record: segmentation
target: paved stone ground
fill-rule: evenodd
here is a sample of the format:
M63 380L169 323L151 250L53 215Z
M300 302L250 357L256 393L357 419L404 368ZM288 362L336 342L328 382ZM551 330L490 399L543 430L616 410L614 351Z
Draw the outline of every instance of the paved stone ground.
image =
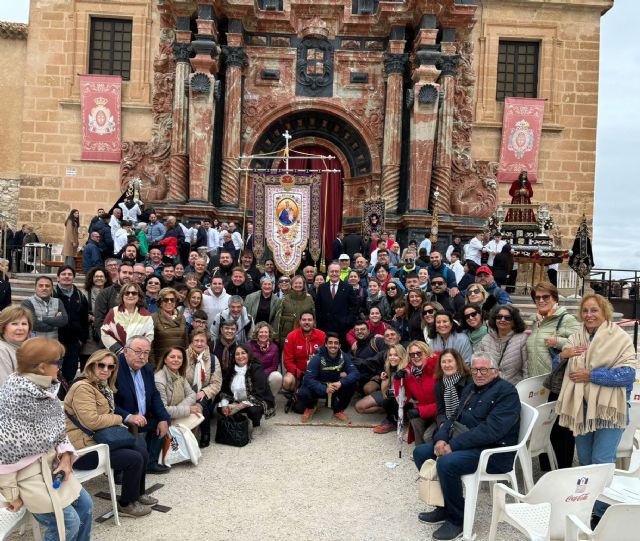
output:
M205 450L199 466L177 464L169 474L147 476L147 486L162 482L164 487L153 494L161 503L172 508L168 513L153 512L147 517L136 519L121 517L122 526L118 528L111 520L94 526L92 538L98 541L133 540L189 540L198 538L219 541L247 541L291 539L298 541L336 540L361 541L422 541L431 539L431 533L435 528L419 522L416 514L427 509L417 496L417 471L411 457L412 446L404 444L402 460L398 458L396 434L375 435L370 428L380 419L379 415L359 416L351 407L348 412L357 427L334 426L330 410L324 409L315 415L310 425L299 425L299 415L283 413L280 395L277 415L264 423L249 445L241 449L213 444ZM487 539L491 515L491 502L487 487L480 492L475 531L479 541ZM524 538L508 525L500 525L498 541L517 541ZM99 478L84 484L90 494L108 490L106 480ZM96 517L110 509L110 502L94 497ZM397 463L395 468L386 467L388 462ZM16 535L11 540L22 539Z

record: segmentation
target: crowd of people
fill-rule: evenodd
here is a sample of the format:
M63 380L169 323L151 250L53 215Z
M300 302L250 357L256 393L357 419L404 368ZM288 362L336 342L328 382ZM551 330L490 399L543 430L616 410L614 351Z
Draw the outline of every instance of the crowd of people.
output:
M612 461L626 418L626 405L635 373L635 358L629 337L611 322L610 304L597 294L583 297L578 320L559 305L559 291L550 281L537 284L530 294L538 310L531 331L525 331L525 322L506 289L513 270L498 235L488 243L479 232L465 247L458 236L443 254L428 241L411 241L403 251L393 235L384 233L365 242L359 234L337 235L326 274L321 274L305 254L298 274L281 276L272 258L257 263L252 250L252 227L247 223L244 239L236 224L204 220L188 230L171 215L162 223L155 212L124 217L125 207L93 218L83 256L85 282L82 290L75 285L76 265L59 266L56 281L45 275L35 277L35 292L19 306L5 306L0 316L0 491L14 511L24 503L52 536L64 526L68 539L89 540L91 500L69 474L70 468L91 469L98 463L94 452L73 463L73 450L94 445L95 431L125 425L135 437L135 444L110 451L112 466L121 478L120 513L135 517L147 515L157 500L145 494L145 476L169 471L161 459L169 427L177 423L195 432L201 449L210 446L212 422L223 417L247 419L258 435L262 420L275 414L277 393L285 394L286 410L299 414L301 423L309 423L320 407L330 408L337 423L352 424L346 410L353 401L357 412L381 417L373 431L381 435L395 430L400 407L397 398L402 388L416 466L437 455L446 507L420 516L421 521L446 523L434 533L434 539L454 539L461 532L464 503L458 476L475 470L481 449L516 443L519 424L519 400L514 386L524 378L549 373L550 399L558 400L559 419L551 437L560 467L571 467L575 444L581 464ZM60 472L65 472L61 498L48 498L48 482ZM494 468L510 470L514 458L504 455ZM79 222L73 210L66 225L71 234ZM38 477L27 488L25 470ZM18 439L37 425L23 445ZM465 426L464 434L452 430L453 424ZM59 412L52 406L58 399L65 403ZM17 411L21 422L9 421Z

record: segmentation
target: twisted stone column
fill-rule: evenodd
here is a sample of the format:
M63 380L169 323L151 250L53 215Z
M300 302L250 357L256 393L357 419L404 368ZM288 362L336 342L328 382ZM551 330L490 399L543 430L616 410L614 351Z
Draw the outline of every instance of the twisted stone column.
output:
M221 205L226 206L239 206L239 175L237 170L241 146L241 137L242 69L246 62L246 55L244 47L230 47L223 48L226 65L226 79L223 146L221 194Z
M408 55L404 54L391 53L386 55L384 62L384 67L387 78L384 134L382 176L382 197L385 201L387 211L393 214L397 213L399 198L400 180L401 144L403 90L403 75Z
M176 60L176 71L173 110L173 127L171 139L170 175L169 192L169 199L173 202L182 202L186 200L189 192L188 179L188 100L184 91L185 83L188 79L190 72L189 56L190 50L189 43L182 43L176 42L173 47Z
M438 65L441 71L440 82L444 96L438 115L438 130L436 143L432 186L439 191L440 195L436 203L438 212L450 214L451 209L450 200L451 194L452 137L455 82L454 78L459 60L459 56L443 56Z

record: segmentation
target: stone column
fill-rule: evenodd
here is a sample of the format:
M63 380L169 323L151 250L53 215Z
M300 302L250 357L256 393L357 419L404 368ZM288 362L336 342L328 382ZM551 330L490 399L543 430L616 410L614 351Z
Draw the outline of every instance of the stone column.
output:
M188 198L189 192L188 128L188 101L184 89L191 70L189 62L191 36L190 25L190 20L188 16L178 16L176 27L176 40L173 47L176 64L176 72L174 88L173 117L173 125L171 139L170 177L171 181L169 185L169 198L171 202L183 202Z
M444 94L438 117L438 128L435 153L432 188L439 190L440 195L437 201L437 208L439 212L449 214L451 210L451 176L453 117L456 68L461 58L455 54L455 43L443 43L441 45L443 55L440 60L438 66L441 70L440 83Z
M220 50L216 43L218 37L213 18L213 6L205 3L198 3L198 17L197 21L198 33L191 45L197 56L189 60L194 71L189 78L189 199L194 202L207 202L209 193L209 182L212 163L212 153L216 95L219 91L219 85L215 78L218 68L218 61Z
M221 206L239 206L239 174L237 170L241 147L242 82L242 70L246 62L246 55L245 50L242 46L242 34L235 34L227 33L227 42L237 44L237 46L227 46L223 49L226 66L226 78L224 124L222 167Z
M404 40L391 40L389 44L389 52L384 59L384 68L387 79L382 170L382 197L385 201L387 211L391 214L396 214L398 209L400 181L401 147L403 88L403 77L408 55L401 52L404 48Z
M409 197L409 210L426 211L428 207L431 182L435 134L437 121L439 86L436 82L440 73L435 65L440 55L435 44L438 32L435 16L424 15L414 43L415 57L412 78L414 82L413 95L413 103L411 107Z

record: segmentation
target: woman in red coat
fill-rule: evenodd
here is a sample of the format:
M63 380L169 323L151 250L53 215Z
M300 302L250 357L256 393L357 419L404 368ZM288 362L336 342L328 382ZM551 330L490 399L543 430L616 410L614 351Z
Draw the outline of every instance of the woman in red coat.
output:
M435 427L435 419L437 411L434 390L436 381L435 374L439 355L434 353L426 343L421 341L411 341L408 347L409 363L406 369L397 371L394 377L395 396L399 396L399 391L401 379L404 386L406 399L405 414L410 422L410 426L408 438L409 443L415 439L416 446L425 442L425 432L427 432L427 442Z

